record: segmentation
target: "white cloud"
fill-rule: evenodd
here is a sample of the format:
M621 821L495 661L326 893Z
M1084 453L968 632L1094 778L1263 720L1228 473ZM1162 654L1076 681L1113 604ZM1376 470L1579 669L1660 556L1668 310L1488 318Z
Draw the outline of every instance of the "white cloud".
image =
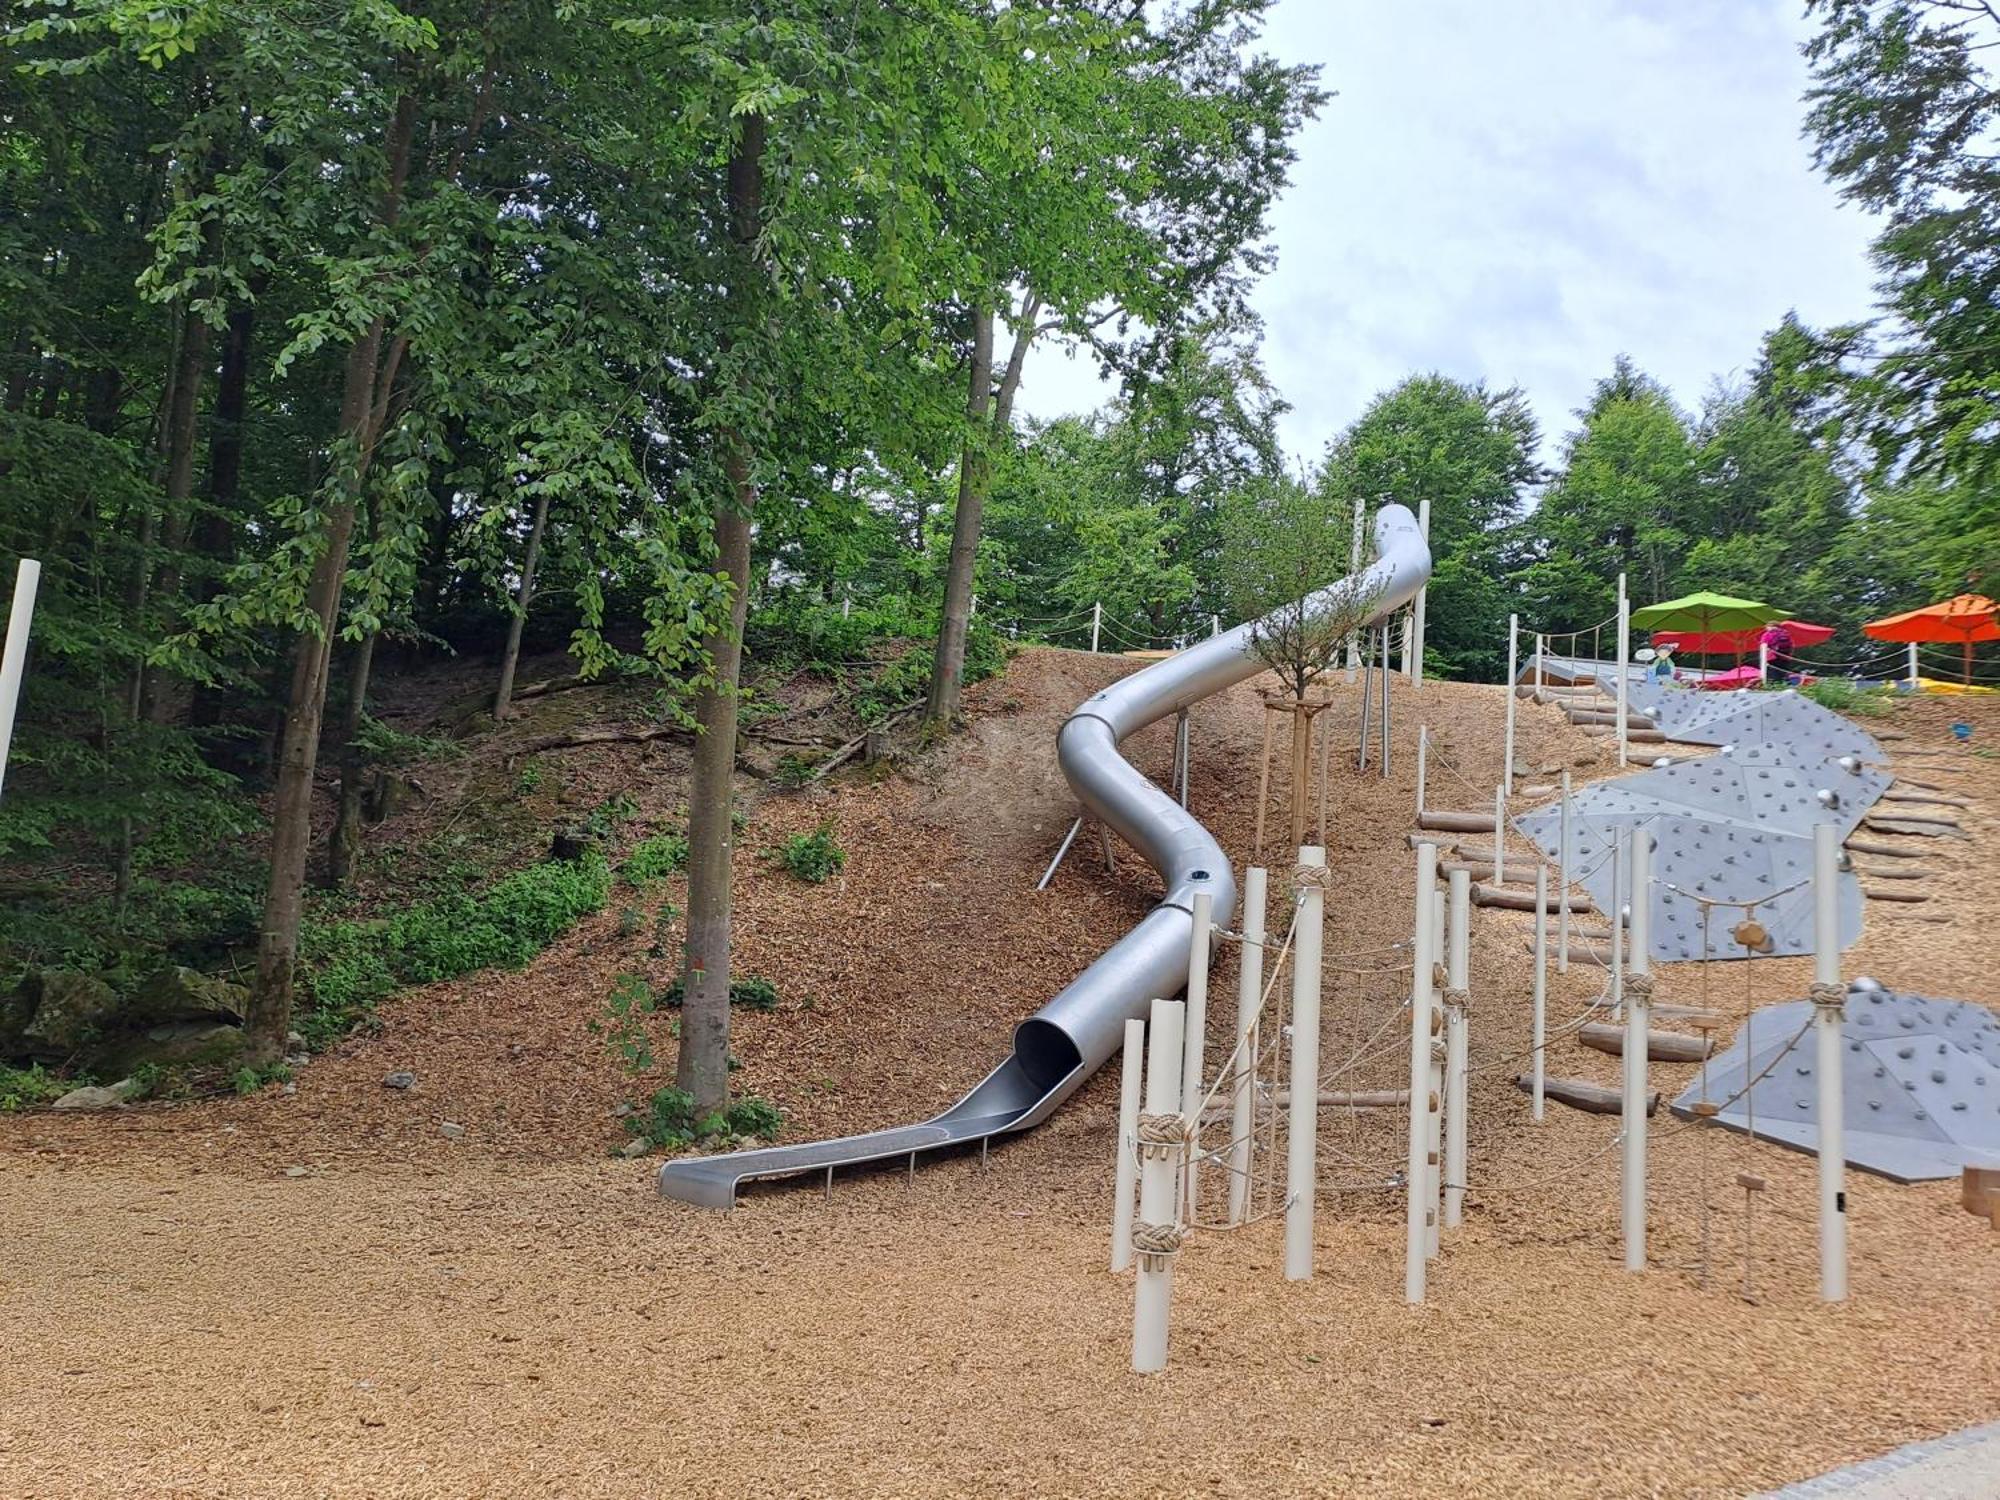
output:
M1525 387L1553 448L1596 381L1624 351L1694 408L1715 377L1741 373L1755 357L1758 337L1793 307L1812 325L1854 320L1871 310L1870 220L1836 201L1800 135L1807 73L1797 46L1809 31L1792 0L1453 0L1417 6L1281 0L1263 45L1288 61L1317 62L1334 97L1302 135L1292 184L1272 217L1280 263L1254 297L1266 323L1266 366L1294 409L1283 422L1288 448L1312 457L1382 389L1421 369ZM1048 349L1032 359L1021 403L1038 416L1091 407L1108 395L1091 364Z

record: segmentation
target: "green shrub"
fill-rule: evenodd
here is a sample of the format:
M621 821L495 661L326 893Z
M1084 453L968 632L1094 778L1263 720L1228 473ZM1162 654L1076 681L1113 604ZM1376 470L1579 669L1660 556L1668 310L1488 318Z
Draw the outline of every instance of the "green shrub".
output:
M542 765L538 760L531 758L522 763L517 771L514 786L515 795L522 797L528 796L540 790L543 784L544 776Z
M759 976L746 976L731 982L729 990L730 1004L746 1009L760 1011L775 1011L779 1004L778 992L773 982ZM659 1004L678 1009L685 1004L684 978L676 977L660 995Z
M817 765L813 759L794 752L789 752L781 757L772 775L772 782L782 789L793 790L811 783L817 771Z
M621 868L621 877L630 885L642 887L685 870L690 850L686 836L678 832L667 832L643 840L634 847Z
M777 852L778 859L790 873L800 880L814 884L824 883L844 868L847 856L833 836L831 823L823 823L810 834L795 834L788 838Z
M590 1022L588 1028L593 1034L603 1037L611 1057L629 1073L636 1075L650 1071L656 1065L646 1021L656 1010L656 1002L650 987L642 977L628 973L619 975L605 1003L605 1015L602 1020Z
M679 1150L705 1139L723 1136L748 1136L770 1140L782 1130L782 1117L775 1107L753 1095L732 1100L722 1111L695 1116L692 1095L671 1086L654 1091L644 1108L625 1117L626 1130L657 1149Z
M16 1112L51 1102L68 1091L75 1084L52 1076L39 1063L20 1070L0 1063L0 1113Z
M782 1129L782 1117L776 1107L755 1096L745 1096L732 1102L724 1112L723 1119L730 1132L736 1135L753 1136L768 1140L776 1137Z
M280 1061L261 1068L245 1066L236 1070L232 1077L232 1085L236 1094L243 1097L253 1094L270 1084L290 1081L293 1076L292 1068Z
M1800 689L1801 694L1828 709L1858 717L1876 718L1888 715L1893 711L1894 690L1886 687L1864 687L1844 679L1828 678L1809 683Z

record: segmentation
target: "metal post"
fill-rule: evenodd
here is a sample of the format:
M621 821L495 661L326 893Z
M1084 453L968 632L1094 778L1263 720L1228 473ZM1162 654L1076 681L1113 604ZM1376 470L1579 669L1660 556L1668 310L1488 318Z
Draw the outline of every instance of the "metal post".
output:
M1061 843L1057 852L1048 868L1036 885L1037 890L1045 889L1062 863L1083 825L1085 819L1080 815L1073 823Z
M1546 646L1546 636L1538 631L1535 637L1533 676L1533 688L1536 701L1539 701L1544 684L1544 665Z
M1508 623L1508 639L1504 744L1503 788L1510 797L1513 790L1517 708L1516 681L1518 673L1518 615L1510 613Z
M1357 767L1359 771L1366 771L1369 750L1372 696L1375 674L1374 649L1378 634L1370 631L1363 663L1361 718Z
M1920 679L1918 645L1914 641L1907 645L1907 675L1908 685L1911 691L1919 690Z
M1358 574L1361 568L1364 502L1358 495L1354 500L1350 556L1350 576ZM1360 631L1358 627L1348 633L1346 647L1346 679L1349 684L1354 683L1360 660Z
M1618 764L1623 768L1628 762L1628 694L1627 665L1629 658L1630 610L1625 573L1620 573L1618 584L1618 619L1615 714Z
M1436 1259L1440 1251L1444 1076L1445 1043L1443 1035L1442 995L1437 982L1437 968L1442 959L1447 939L1446 893L1432 889L1433 960L1430 983L1430 1040L1427 1081L1426 1202L1427 1206L1426 1257Z
M1446 1077L1443 1227L1455 1227L1462 1223L1467 1163L1467 1103L1469 1043L1469 1019L1465 995L1469 985L1469 872L1458 868L1449 875L1449 931L1446 1004Z
M1820 1281L1822 1301L1843 1302L1848 1294L1847 1228L1844 1183L1843 1023L1845 994L1840 971L1838 904L1839 831L1835 825L1822 823L1815 826L1814 895L1815 980L1814 984L1817 1086Z
M1171 1252L1139 1250L1136 1282L1132 1360L1135 1372L1161 1371L1166 1363L1173 1260ZM1156 999L1152 1002L1145 1086L1145 1114L1155 1117L1171 1117L1180 1114L1180 1082L1184 1008L1181 1003ZM1179 1226L1176 1216L1177 1145L1142 1144L1139 1231L1151 1232L1135 1239L1135 1248Z
M1381 675L1381 715L1380 728L1381 776L1386 780L1391 774L1390 673L1385 669ZM1388 657L1388 625L1382 627L1382 657L1385 665Z
M1571 798L1571 772L1565 768L1561 773L1560 786L1559 837L1557 894L1558 922L1557 968L1559 973L1567 973L1569 969L1570 893L1569 864Z
M1236 1027L1237 1047L1233 1084L1228 1221L1231 1225L1241 1224L1247 1215L1252 1166L1254 1082L1257 1059L1256 1052L1263 983L1267 882L1267 872L1258 866L1245 870L1239 963L1239 990Z
M1622 915L1624 900L1623 892L1628 852L1619 834L1614 833L1611 860L1611 909L1609 913L1611 950L1610 969L1610 996L1614 1020L1622 1021L1624 1014L1624 923Z
M1625 1269L1642 1273L1646 1268L1647 1091L1649 1086L1650 934L1650 903L1652 839L1649 829L1638 827L1632 832L1630 861L1631 947L1629 962L1632 981L1626 988L1622 1116L1623 1160L1622 1227Z
M0 781L4 781L23 678L41 566L39 560L24 558L18 564L4 647L0 652Z
M1536 893L1534 936L1532 1006L1532 1072L1531 1119L1539 1124L1544 1117L1545 1079L1547 940L1547 867L1538 862L1535 875Z
M1506 789L1504 783L1496 787L1494 801L1494 879L1496 887L1505 883L1505 851L1504 838L1507 824L1506 809Z
M1091 631L1091 653L1098 653L1101 627L1102 608L1101 601L1093 604Z
M1416 781L1416 816L1421 819L1425 811L1427 780L1428 738L1428 724L1420 726L1419 738L1417 750Z
M1410 1002L1410 1045L1408 1087L1409 1136L1406 1163L1406 1228L1405 1287L1406 1301L1414 1305L1424 1301L1426 1276L1427 1208L1428 1079L1431 1038L1430 970L1435 960L1435 940L1431 930L1432 894L1435 889L1439 847L1431 841L1417 845Z
M1770 664L1770 649L1768 643L1760 639L1758 646L1758 673L1760 683L1768 683Z
M1301 846L1298 857L1303 885L1294 940L1291 1053L1284 1272L1285 1280L1310 1280L1313 1268L1313 1226L1317 1173L1317 1126L1320 1001L1326 862L1323 847Z
M1199 1105L1203 1097L1207 994L1209 974L1213 895L1208 891L1195 892L1192 902L1192 933L1190 943L1181 1088L1184 1112L1190 1116L1190 1146L1184 1176L1185 1217L1190 1223L1198 1218Z
M1130 1268L1132 1261L1132 1232L1138 1171L1138 1150L1137 1135L1144 1062L1145 1022L1129 1018L1124 1027L1112 1236L1111 1270L1118 1273Z

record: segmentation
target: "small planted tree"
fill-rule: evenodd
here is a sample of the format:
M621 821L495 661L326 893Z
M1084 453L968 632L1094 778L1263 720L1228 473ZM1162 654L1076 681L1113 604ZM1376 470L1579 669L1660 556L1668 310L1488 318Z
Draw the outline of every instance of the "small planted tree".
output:
M1323 487L1312 489L1284 475L1261 478L1235 492L1222 510L1220 577L1231 611L1252 622L1251 645L1256 654L1285 684L1292 716L1290 829L1293 846L1304 843L1313 718L1327 705L1309 701L1310 689L1334 663L1348 636L1371 618L1379 604L1380 588L1332 587L1346 577L1352 512L1347 501Z

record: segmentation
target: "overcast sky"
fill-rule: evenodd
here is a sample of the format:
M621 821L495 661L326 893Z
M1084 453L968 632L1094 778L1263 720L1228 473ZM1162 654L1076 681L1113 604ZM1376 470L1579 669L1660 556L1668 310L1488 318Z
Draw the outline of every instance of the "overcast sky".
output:
M1285 60L1317 63L1333 97L1298 139L1299 159L1272 221L1280 263L1257 291L1267 369L1292 408L1282 427L1289 454L1313 459L1377 392L1417 370L1524 387L1533 402L1551 455L1595 382L1624 351L1693 409L1716 377L1740 376L1754 358L1759 336L1793 307L1812 325L1854 320L1871 310L1870 219L1835 200L1802 139L1802 0L1278 0L1264 46ZM1106 396L1091 367L1050 348L1031 361L1021 403L1038 417L1091 408Z

